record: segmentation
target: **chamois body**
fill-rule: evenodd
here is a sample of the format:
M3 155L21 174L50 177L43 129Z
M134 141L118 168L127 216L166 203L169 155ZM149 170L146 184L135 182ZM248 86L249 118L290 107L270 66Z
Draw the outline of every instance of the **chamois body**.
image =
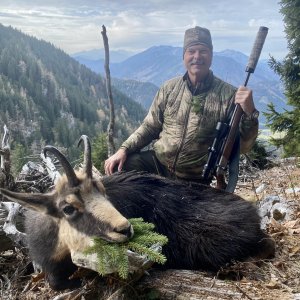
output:
M167 258L166 268L198 269L215 271L233 260L241 261L253 256L268 256L268 251L272 252L272 241L260 227L260 218L254 205L238 196L199 184L194 184L190 187L186 184L149 174L140 174L133 172L115 174L103 178L102 182L108 199L121 214L127 218L141 217L146 221L155 224L156 231L167 236L169 240L168 244L163 247L163 252Z
M46 145L45 150L55 155L61 163L66 173L56 185L54 190L45 194L37 194L15 193L4 189L0 190L5 197L29 208L26 217L25 227L28 239L28 246L32 259L41 266L46 275L51 287L57 290L75 287L81 282L68 277L77 269L71 259L71 251L83 251L91 244L94 237L99 237L112 242L120 243L129 239L133 233L132 227L127 219L141 217L146 221L154 224L157 232L166 235L170 241L162 249L167 258L166 268L202 269L215 271L234 260L242 260L257 256L266 257L274 251L274 244L260 228L260 219L254 205L235 195L202 185L194 184L190 185L146 173L136 172L118 173L98 179L93 178L92 173L91 152L89 140L85 135L79 140L84 142L84 167L81 173L75 173L66 158L54 147Z

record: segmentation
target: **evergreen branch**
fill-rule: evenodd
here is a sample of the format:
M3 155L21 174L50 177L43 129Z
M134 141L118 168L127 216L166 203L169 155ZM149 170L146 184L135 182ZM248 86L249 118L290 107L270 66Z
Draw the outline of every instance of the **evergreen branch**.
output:
M98 264L97 268L98 272L102 276L108 273L109 269L117 269L118 274L122 279L126 279L128 277L129 269L129 260L127 254L127 250L130 250L142 256L144 256L151 261L161 264L166 263L166 257L152 248L151 247L157 244L161 246L165 245L168 241L167 237L152 231L156 227L151 223L144 222L142 218L134 218L129 220L133 227L134 231L134 236L130 241L120 244L107 242L97 237L93 238L94 245L87 248L84 252L85 255L95 253L97 254Z
M131 242L133 242L147 246L150 246L154 244L158 243L161 245L165 245L167 242L168 241L166 237L158 234L154 232L151 232L146 235L134 236L131 240Z
M120 248L121 252L118 258L117 264L118 268L118 272L119 276L123 279L125 279L128 277L129 269L129 262L127 254L127 248L125 245L121 245ZM123 259L125 257L128 259Z
M161 254L157 252L152 249L137 243L133 242L129 242L128 245L129 249L133 251L141 254L146 256L148 259L157 263L164 264L166 261L166 257Z

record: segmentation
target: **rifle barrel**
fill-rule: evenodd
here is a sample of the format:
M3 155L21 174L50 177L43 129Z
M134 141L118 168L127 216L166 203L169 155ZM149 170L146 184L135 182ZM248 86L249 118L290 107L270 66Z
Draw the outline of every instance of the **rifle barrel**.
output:
M248 64L246 68L246 72L253 73L255 69L262 50L268 31L268 28L263 26L262 25L259 29L249 58Z

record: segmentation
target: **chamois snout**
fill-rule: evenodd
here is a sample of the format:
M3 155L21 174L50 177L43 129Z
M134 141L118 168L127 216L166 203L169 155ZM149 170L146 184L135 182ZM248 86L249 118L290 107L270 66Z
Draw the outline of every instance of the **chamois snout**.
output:
M134 233L133 228L129 221L125 218L120 219L117 225L116 223L115 225L110 232L107 233L108 240L119 243L125 242L131 238L132 237Z
M129 239L132 237L134 232L133 233L133 228L131 224L127 221L124 225L120 226L114 228L114 232L118 233L119 234L123 235Z

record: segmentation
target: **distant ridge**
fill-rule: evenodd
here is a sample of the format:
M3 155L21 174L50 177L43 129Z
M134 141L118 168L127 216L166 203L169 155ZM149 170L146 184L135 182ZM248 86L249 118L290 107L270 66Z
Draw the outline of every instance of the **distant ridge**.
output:
M165 81L176 76L184 75L185 70L183 63L182 48L169 46L154 46L142 52L132 56L121 62L117 63L111 63L110 67L111 71L111 76L119 79L139 81L140 85L144 82L151 83L158 87ZM287 107L280 80L278 76L270 68L266 60L263 60L258 63L255 73L251 75L248 86L253 89L256 105L260 111L266 111L268 103L273 102L278 111L281 111ZM236 86L243 85L246 76L245 69L249 58L243 53L233 50L228 49L220 52L215 52L213 58L212 69L215 75L224 80ZM89 60L81 63L83 63L96 72L102 73L103 65L98 61ZM142 99L144 95L137 95L134 99L143 104L145 108L148 108L149 99L144 103L136 98ZM118 87L126 94L127 85L125 82L123 90L119 81ZM266 122L262 113L260 119L262 125ZM153 97L155 94L154 90L146 95ZM143 88L140 89L143 94Z

